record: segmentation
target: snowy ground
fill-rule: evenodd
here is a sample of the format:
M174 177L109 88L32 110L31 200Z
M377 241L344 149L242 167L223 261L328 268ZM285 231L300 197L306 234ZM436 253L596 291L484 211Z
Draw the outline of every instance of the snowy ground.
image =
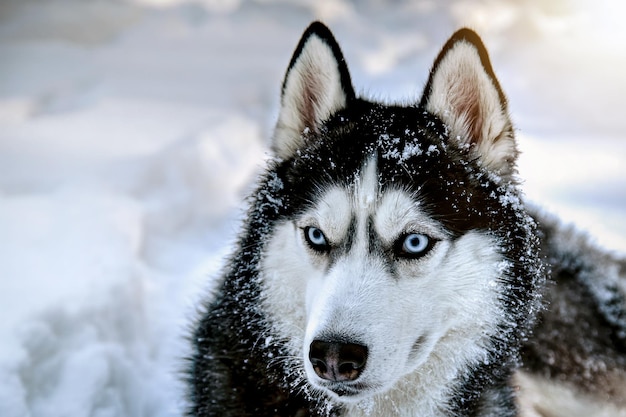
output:
M519 164L529 198L589 230L601 246L626 253L626 120L623 102L626 90L626 28L622 23L626 9L609 0L425 1L205 0L1 0L0 17L0 416L93 417L178 416L183 405L178 371L183 367L185 325L192 314L194 303L215 274L236 233L243 194L267 155L267 142L276 114L280 82L292 51L303 29L313 18L324 19L342 43L357 89L378 98L405 101L417 99L437 50L459 25L470 25L484 35L516 122L523 156Z

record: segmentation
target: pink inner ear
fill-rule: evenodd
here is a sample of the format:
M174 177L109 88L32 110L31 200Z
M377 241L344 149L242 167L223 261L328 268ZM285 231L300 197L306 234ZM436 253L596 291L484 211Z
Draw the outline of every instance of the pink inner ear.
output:
M469 144L471 154L485 167L503 176L508 176L514 172L517 151L504 96L499 89L497 80L493 78L493 73L484 66L487 58L481 59L480 51L472 44L463 41L459 41L444 50L443 54L436 62L423 99L426 109L439 116L451 130L452 140L460 140L459 145L464 148Z
M318 78L308 70L303 76L303 92L302 90L303 98L299 111L301 119L304 123L304 128L309 128L316 131L316 127L319 122L317 113L320 106L319 97L323 88Z
M452 99L453 111L457 113L457 117L464 119L471 144L476 144L481 141L482 131L484 120L484 116L482 113L480 103L481 99L480 95L480 91L471 84L464 80L465 86L459 89L461 91Z

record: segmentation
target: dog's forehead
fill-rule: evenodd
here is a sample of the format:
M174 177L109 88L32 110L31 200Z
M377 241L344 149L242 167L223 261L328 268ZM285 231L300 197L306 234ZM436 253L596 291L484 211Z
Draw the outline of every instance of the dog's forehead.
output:
M364 162L360 171L356 174L352 183L347 185L343 184L329 185L320 191L316 204L305 213L303 223L312 222L323 230L331 240L339 241L355 226L361 228L369 228L373 226L375 232L385 241L392 241L400 235L409 231L427 233L434 237L444 238L448 234L441 224L428 215L420 201L418 193L410 192L403 188L389 187L383 188L380 183L380 178L375 158L368 158Z

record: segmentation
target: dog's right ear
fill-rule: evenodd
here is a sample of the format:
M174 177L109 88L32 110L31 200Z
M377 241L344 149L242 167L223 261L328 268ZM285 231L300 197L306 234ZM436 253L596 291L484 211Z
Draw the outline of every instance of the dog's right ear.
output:
M344 108L355 96L347 66L340 49L330 30L320 22L314 22L305 31L293 55L283 82L279 116L274 134L272 147L276 155L282 158L288 158L305 143L307 131L318 132L321 124L336 112Z

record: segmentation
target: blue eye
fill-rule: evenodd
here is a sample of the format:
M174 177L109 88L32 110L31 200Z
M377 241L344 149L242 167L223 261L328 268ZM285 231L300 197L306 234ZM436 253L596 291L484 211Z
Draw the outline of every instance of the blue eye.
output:
M309 226L304 229L304 235L306 240L312 249L319 251L325 251L329 249L329 245L326 238L324 234L320 229L315 227Z
M423 255L431 249L433 241L427 236L422 234L415 233L411 233L406 235L399 240L399 249L398 254L405 257L414 258L419 257Z

